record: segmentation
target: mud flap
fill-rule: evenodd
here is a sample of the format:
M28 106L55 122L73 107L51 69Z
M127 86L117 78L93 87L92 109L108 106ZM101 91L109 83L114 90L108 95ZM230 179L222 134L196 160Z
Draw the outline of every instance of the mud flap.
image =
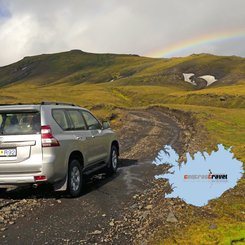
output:
M60 181L55 183L54 186L54 191L66 191L67 189L67 176L66 174L65 178Z

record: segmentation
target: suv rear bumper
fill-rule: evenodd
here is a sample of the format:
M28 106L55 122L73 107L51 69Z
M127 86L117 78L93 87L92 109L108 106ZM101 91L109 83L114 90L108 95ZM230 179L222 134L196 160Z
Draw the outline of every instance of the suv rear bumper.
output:
M16 176L10 175L12 176L0 176L0 185L14 185L29 184L36 183L35 178L34 180L34 176Z
M58 179L54 179L54 171L50 171L51 170L49 167L49 170L48 174L40 171L40 172L29 173L19 174L0 174L0 187L3 185L14 185L19 186L17 185L32 184L36 184L46 182L51 184L56 182L57 180ZM61 177L58 178L61 179Z
M31 162L25 163L18 163L19 166L18 171L12 172L6 172L4 171L5 169L2 170L1 168L3 165L0 164L0 187L3 185L12 185L16 186L28 184L33 184L46 182L52 184L64 178L65 173L58 172L57 170L57 166L59 166L59 160L61 160L54 157L55 156L51 157L49 156L45 158L40 162L35 163L36 167L37 166L35 170L33 169L28 171L28 167L30 166L34 166L35 165ZM5 167L7 164L9 168L9 170L12 164L13 163L5 164ZM45 177L43 178L35 178L39 176L40 177Z
M42 171L38 172L26 173L18 173L0 174L0 187L3 185L16 185L14 186L29 184L34 184L38 183L47 182L52 183L53 177L53 169L49 168L49 170L48 175ZM41 180L40 178L41 176Z

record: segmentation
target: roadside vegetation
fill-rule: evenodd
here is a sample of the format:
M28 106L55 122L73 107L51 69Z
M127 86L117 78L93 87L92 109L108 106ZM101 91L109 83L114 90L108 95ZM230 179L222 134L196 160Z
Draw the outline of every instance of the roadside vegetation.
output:
M204 54L191 56L183 58L165 59L154 59L141 57L133 55L90 54L75 50L58 54L27 57L12 65L0 68L0 103L30 103L44 101L54 101L71 102L90 109L101 119L110 119L115 127L119 126L120 113L118 113L117 108L132 108L149 107L154 105L191 112L208 136L202 143L202 149L211 152L218 142L228 147L231 146L236 158L245 163L245 59L238 57L222 57ZM216 224L216 229L209 229L210 222L204 218L196 221L186 229L176 232L173 237L163 241L158 237L157 241L166 244L201 244L197 242L202 240L204 244L227 244L243 242L245 238L244 230L245 210L244 198L240 197L245 195L245 183L244 177L234 189L227 192L220 198L209 203L208 206L215 215L211 222ZM200 75L213 75L219 80L209 87L199 90L183 81L183 72Z

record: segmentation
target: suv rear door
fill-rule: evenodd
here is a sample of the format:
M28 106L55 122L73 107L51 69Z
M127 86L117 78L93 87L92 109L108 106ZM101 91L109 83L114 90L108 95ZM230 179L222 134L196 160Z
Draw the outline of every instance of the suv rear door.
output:
M74 134L75 139L77 142L77 144L85 159L85 164L89 163L87 164L94 163L96 156L95 152L93 152L93 144L90 139L92 138L91 132L88 130L86 124L82 115L79 109L65 109L71 125L69 131Z
M10 109L6 110L0 110L0 174L3 175L8 174L12 174L33 173L33 172L37 173L41 171L42 163L42 157L41 136L40 132L41 128L41 124L40 115L39 111L35 110L13 110Z
M109 136L103 129L101 124L89 111L81 110L81 111L86 122L88 128L91 133L91 137L90 141L92 142L92 146L94 146L90 149L96 154L96 160L99 161L104 161L108 156L110 147L109 144L110 144L109 140L110 140Z

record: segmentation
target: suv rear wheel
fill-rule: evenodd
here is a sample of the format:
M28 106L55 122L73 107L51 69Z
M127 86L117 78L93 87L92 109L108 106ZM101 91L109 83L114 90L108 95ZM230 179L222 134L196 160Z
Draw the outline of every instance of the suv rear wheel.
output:
M73 197L77 197L81 194L83 183L83 181L82 170L80 162L78 159L71 159L70 164L69 162L68 177L68 181L67 192Z

